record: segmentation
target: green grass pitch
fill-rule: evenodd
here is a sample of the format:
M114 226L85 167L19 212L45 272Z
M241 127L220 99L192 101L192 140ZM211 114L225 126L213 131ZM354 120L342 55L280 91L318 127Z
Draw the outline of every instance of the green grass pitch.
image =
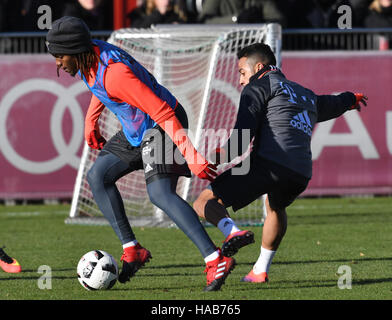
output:
M66 225L64 221L70 209L68 205L24 206L0 206L1 245L6 245L6 252L18 259L24 271L19 274L7 274L0 269L0 300L123 300L305 300L354 300L358 299L375 300L392 299L392 267L392 197L377 197L373 198L310 199L298 199L288 210L288 230L270 269L270 282L266 284L241 283L240 279L249 272L259 253L262 227L249 227L255 233L256 243L242 249L235 256L237 265L220 292L203 293L205 282L204 263L199 252L179 229L135 228L135 233L140 243L152 252L153 259L126 284L117 283L110 291L87 291L79 284L76 274L76 266L81 256L90 250L101 249L110 253L119 261L122 251L120 244L110 226L94 226ZM40 266L49 266L51 270L51 289L39 289L39 283L49 285L39 270ZM223 237L217 229L211 227L206 229L217 246L222 243ZM347 286L348 269L352 273L351 289L341 289L338 285L339 277L346 276L342 282ZM340 266L346 266L345 272L339 272Z

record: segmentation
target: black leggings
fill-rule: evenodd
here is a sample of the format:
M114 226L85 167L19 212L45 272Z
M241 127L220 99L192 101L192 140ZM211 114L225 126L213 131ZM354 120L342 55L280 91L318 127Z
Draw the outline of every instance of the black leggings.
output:
M97 157L97 159L87 175L87 179L92 191L95 200L103 214L110 224L119 238L122 244L129 242L136 239L126 215L122 198L115 184L117 180L134 170L125 162L115 155L108 152ZM216 248L201 224L197 215L191 206L185 201L177 195L176 190L178 175L173 175L159 177L147 184L147 189L151 202L166 213L176 224L193 242L197 246L203 257L205 257L214 252Z

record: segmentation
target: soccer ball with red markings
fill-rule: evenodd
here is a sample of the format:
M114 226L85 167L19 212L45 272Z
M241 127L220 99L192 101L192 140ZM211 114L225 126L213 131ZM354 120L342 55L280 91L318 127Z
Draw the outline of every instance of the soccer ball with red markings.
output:
M106 252L101 250L95 250L87 253L81 258L79 262L77 267L77 271L78 279L82 286L88 290L94 290L109 289L113 287L117 280L118 276L118 264L112 256Z

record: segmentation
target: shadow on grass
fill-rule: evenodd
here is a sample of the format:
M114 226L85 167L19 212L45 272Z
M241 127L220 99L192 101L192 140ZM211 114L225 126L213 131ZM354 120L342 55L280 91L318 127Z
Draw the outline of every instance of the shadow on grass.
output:
M346 259L326 260L319 260L299 261L288 261L284 262L284 261L279 262L279 261L273 263L276 264L286 265L293 264L301 264L322 263L345 263L349 264L356 263L371 261L392 261L392 257L381 257L369 258L365 258L359 257L361 258L355 257L357 258Z
M240 286L236 286L235 290L238 291L261 290L272 290L293 289L319 288L326 288L337 287L337 280L306 280L296 281L278 280L271 283L244 283Z
M41 278L42 276L43 275L38 275L34 277L35 276L31 276L25 277L22 273L20 277L16 276L12 277L2 278L0 276L0 281L17 280L37 280ZM51 279L63 280L70 279L76 279L76 276L52 276Z
M195 289L196 292L199 289L194 286L190 286L174 287L136 287L128 287L120 288L116 286L111 289L111 291L115 291L117 292L122 291L126 292L133 291L137 292L144 291L158 291L162 293L167 293L171 291L172 290L183 290L188 288L191 289ZM202 289L200 286L200 291L202 291Z
M74 271L76 274L76 267L75 269L71 268L57 269L53 269L52 267L52 273L53 271L60 272L65 272ZM38 273L38 266L37 269L34 270L30 269L22 269L22 274L25 273Z
M188 276L199 276L203 275L203 273L202 271L197 273L195 272L190 273L192 272L174 273L142 273L144 274L138 273L137 276L140 277L169 277Z
M145 266L145 268L154 269L159 269L176 268L191 268L198 267L203 268L205 267L203 263L202 262L199 264L170 264L166 265L152 266Z
M25 269L27 270L22 270L22 272L13 274L11 273L4 273L8 275L8 277L0 277L0 281L13 280L37 280L43 276L43 274L38 272L37 270ZM65 269L51 269L52 274L51 279L60 279L58 280L73 279L77 277L77 275L76 270L68 268L63 268ZM68 272L70 271L74 271L74 275L72 276L58 276L54 274L57 272ZM31 275L31 273L35 274L36 276Z
M290 221L289 220L290 225L304 225L308 224L317 225L336 224L345 222L349 222L351 224L355 223L356 224L368 222L382 222L384 223L392 219L392 214L389 212L379 212L365 213L353 212L347 213L337 212L335 213L327 213L311 215L293 214L290 217L290 213L288 213Z
M321 288L332 288L336 287L338 290L337 279L330 279L328 280L304 280L292 281L282 280L274 281L271 283L244 283L238 284L233 287L233 285L224 285L221 289L240 291L263 290L283 290L298 289ZM150 287L152 286L144 287L132 287L132 285L121 287L117 286L111 289L114 291L128 291L132 290L137 291L156 291L166 293L171 291L188 289L193 292L198 292L203 290L205 284L201 282L199 287L194 284L190 285L182 285L171 287ZM379 279L372 279L355 281L351 282L354 287L358 285L368 285L392 282L392 278L381 278Z
M379 279L367 279L359 280L355 281L355 280L352 281L352 285L364 285L375 284L379 283L392 282L392 278L383 278Z
M294 281L286 280L279 280L268 283L248 283L240 286L236 286L235 291L248 291L253 289L260 290L273 290L296 289L319 288L331 288L336 287L338 290L338 279L319 280L315 279L316 280L298 280ZM352 281L352 287L358 286L378 284L384 283L388 283L392 282L392 278L380 278L376 279L367 279Z
M143 271L151 271L153 272L147 272L139 273L137 277L165 277L188 276L198 276L203 275L204 265L200 264L166 264L168 265L152 266L147 266L143 267ZM385 257L365 258L361 257L361 258L344 259L324 260L293 261L274 261L273 264L278 265L310 264L325 263L335 263L351 265L352 264L357 264L363 262L386 261L392 261L392 257ZM161 269L168 270L182 269L183 268L196 268L201 271L190 272L192 270L186 270L183 272L172 272L156 273L152 270L157 270ZM239 262L237 261L236 266L247 266L252 269L254 262Z
M392 257L380 257L370 258L356 257L354 258L343 259L327 260L318 260L296 261L274 261L273 264L276 265L281 265L302 264L306 264L325 263L334 263L351 264L355 264L363 262L386 261L392 261ZM244 265L253 266L254 262L242 262L238 263L237 261L237 265Z

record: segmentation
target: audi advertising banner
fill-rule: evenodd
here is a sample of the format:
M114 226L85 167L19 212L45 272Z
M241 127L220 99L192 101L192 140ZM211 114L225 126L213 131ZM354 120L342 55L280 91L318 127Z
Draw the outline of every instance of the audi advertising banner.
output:
M91 95L83 82L61 71L57 79L55 59L49 55L2 55L0 59L0 164L0 198L32 199L37 198L66 198L71 197L83 146L84 116L86 112Z
M55 60L50 55L0 55L0 152L0 199L71 198L84 141L83 137L84 117L91 96L83 82L63 72L57 79ZM282 53L282 69L288 79L298 82L319 94L330 94L344 91L363 92L369 96L368 106L363 112L349 111L341 118L318 124L313 131L312 145L314 176L305 195L326 195L368 193L391 194L392 190L392 92L390 88L392 81L392 52L343 53L301 52L299 53Z

